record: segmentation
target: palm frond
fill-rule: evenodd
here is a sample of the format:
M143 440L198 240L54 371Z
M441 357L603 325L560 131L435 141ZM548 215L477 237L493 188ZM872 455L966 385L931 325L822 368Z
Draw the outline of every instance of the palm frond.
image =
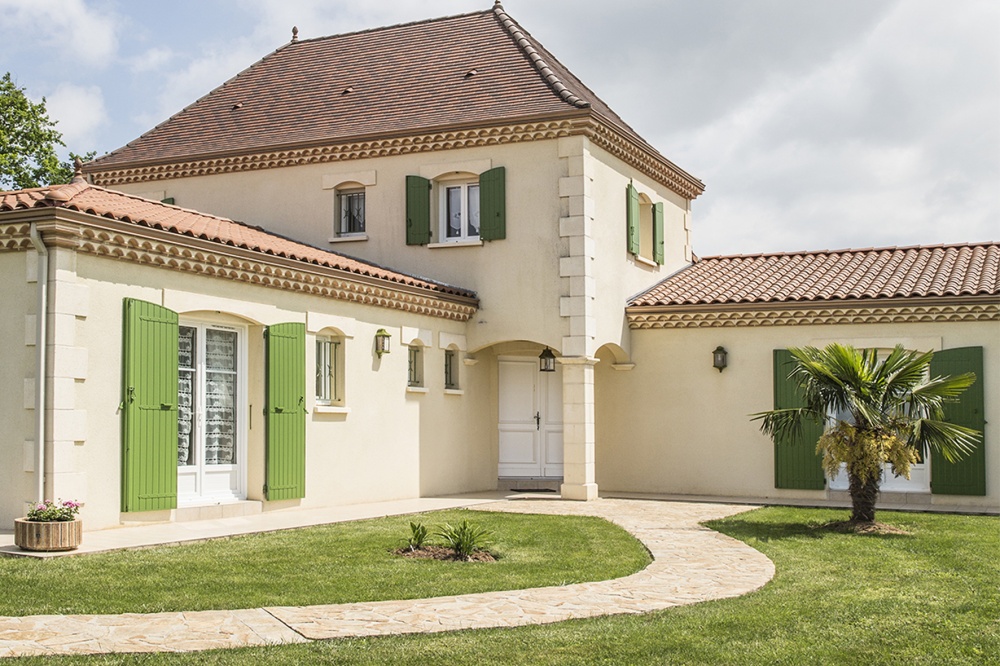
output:
M909 442L911 446L924 450L930 449L940 453L948 462L955 462L971 453L976 446L982 441L982 433L973 429L944 421L929 419L919 419L914 421Z
M760 430L777 443L789 443L801 435L804 423L808 420L816 422L823 422L825 415L806 408L789 408L773 410L751 414L751 420L761 421Z

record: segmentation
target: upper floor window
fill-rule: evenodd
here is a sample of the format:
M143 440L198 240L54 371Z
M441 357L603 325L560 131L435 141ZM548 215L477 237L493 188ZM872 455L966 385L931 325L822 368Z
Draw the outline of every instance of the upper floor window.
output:
M650 264L663 264L665 259L664 248L664 204L660 202L655 203L645 194L641 194L633 184L629 183L626 189L626 203L627 243L628 251L638 259Z
M478 240L480 233L480 188L478 180L474 182L452 183L442 184L440 188L440 238L446 241Z
M459 381L458 354L456 350L452 349L446 349L444 356L445 363L444 368L445 389L456 390L460 388Z
M343 337L336 335L317 335L316 340L315 389L316 403L320 405L344 405L344 400Z
M365 215L365 189L344 189L337 191L336 200L337 204L335 236L341 237L364 234L366 230Z
M406 176L406 241L408 245L417 245L500 240L506 238L506 204L505 167L490 168L477 176L464 169L433 180L416 175ZM458 173L468 174L464 179Z

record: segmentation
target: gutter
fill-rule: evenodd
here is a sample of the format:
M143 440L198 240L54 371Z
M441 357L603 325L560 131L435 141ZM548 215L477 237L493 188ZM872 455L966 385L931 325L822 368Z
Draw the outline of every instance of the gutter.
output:
M37 271L38 301L36 319L36 337L37 369L35 391L35 410L36 422L35 426L36 446L36 491L37 501L41 502L45 500L45 440L46 434L45 423L46 390L47 370L46 366L47 336L48 251L37 229L37 225L33 223L30 227L30 238L38 255Z

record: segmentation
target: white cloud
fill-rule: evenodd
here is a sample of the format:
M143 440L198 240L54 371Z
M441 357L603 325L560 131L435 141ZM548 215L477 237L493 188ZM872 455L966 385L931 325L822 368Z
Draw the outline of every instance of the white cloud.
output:
M89 65L102 66L109 64L117 52L118 40L118 21L113 15L88 5L82 0L0 0L0 13L4 18L4 32L8 34L15 32L32 35L32 39L17 42L23 48L68 50L72 58ZM15 47L10 44L2 50Z
M66 149L81 154L93 149L97 141L97 131L109 121L102 92L97 86L79 86L64 82L46 100L46 107L50 118L57 121L56 129L62 133Z
M167 47L153 47L128 59L129 69L134 73L143 73L154 72L164 68L175 59L176 55L172 49Z

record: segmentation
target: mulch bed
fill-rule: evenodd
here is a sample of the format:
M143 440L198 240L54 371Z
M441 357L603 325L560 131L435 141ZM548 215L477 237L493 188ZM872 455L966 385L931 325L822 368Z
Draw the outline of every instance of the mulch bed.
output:
M886 535L910 535L911 533L893 526L878 522L871 523L865 522L848 521L836 521L824 524L820 528L841 533Z
M391 552L397 555L408 558L423 559L431 559L447 561L495 562L496 558L487 551L477 551L471 554L468 560L458 557L454 551L450 548L442 546L426 545L424 547L412 550L408 547L397 549Z

